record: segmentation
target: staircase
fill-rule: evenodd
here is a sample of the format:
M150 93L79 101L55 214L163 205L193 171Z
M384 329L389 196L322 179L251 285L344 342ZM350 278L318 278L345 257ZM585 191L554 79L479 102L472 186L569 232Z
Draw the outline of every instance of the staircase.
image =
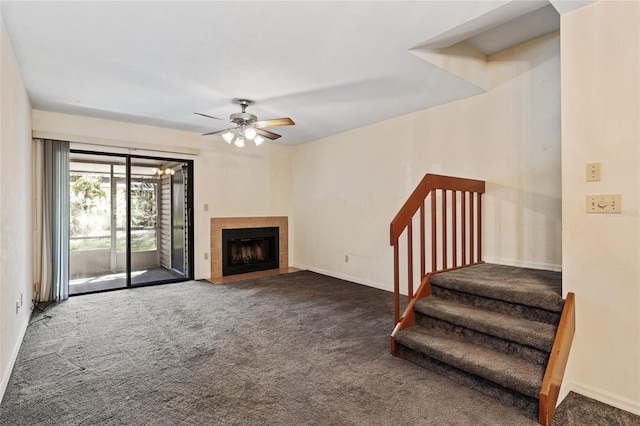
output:
M434 274L430 276L431 296L417 300L413 306L415 325L399 330L393 335L396 355L437 372L457 381L486 393L525 412L533 418L537 418L540 404L539 396L564 304L561 294L561 273L487 264L480 264L442 273Z
M575 306L573 293L568 293L566 301L561 298L561 278L560 273L486 264L482 260L482 205L485 181L431 174L426 174L390 223L390 244L393 248L394 276L394 328L391 338L391 352L491 395L502 401L528 413L543 425L551 424L575 329ZM404 305L402 294L409 295Z

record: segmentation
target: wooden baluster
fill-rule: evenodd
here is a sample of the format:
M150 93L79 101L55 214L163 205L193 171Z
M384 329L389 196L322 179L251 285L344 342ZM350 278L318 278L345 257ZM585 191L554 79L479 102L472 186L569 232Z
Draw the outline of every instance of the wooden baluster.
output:
M432 189L430 193L431 199L431 232L432 268L432 272L437 271L437 247L436 228L437 230L436 221L436 190Z
M425 220L425 205L424 199L420 208L420 250L421 270L421 274L420 281L426 276L426 251Z
M473 191L470 195L470 233L470 250L469 263L474 263L474 221L475 217L474 204L474 195Z
M467 192L465 191L460 195L462 196L461 211L462 236L462 265L466 265L467 241L466 231L467 227L466 220L466 204Z
M457 264L457 205L456 207L457 201L457 195L455 189L452 192L452 267L456 268Z
M441 205L442 211L442 256L443 260L442 269L447 269L448 264L447 253L447 191L442 189L442 207Z
M478 262L482 262L482 194L478 193L477 195L478 199L477 204L477 218L478 216L477 231L478 235L477 242L478 246L477 250L478 256Z
M410 300L413 296L413 238L412 221L409 221L407 229L407 235L408 269L408 293Z
M394 312L394 324L398 323L400 319L400 290L399 267L399 241L400 240L396 239L393 245L394 251Z

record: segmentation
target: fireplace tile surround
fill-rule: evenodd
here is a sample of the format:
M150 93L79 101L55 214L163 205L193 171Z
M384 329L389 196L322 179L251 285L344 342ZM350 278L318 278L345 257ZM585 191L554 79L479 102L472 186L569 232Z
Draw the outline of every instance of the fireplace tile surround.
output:
M269 227L279 227L279 269L288 269L288 217L284 216L270 216L268 217L237 217L215 218L210 218L210 267L211 279L222 277L222 229L258 228Z

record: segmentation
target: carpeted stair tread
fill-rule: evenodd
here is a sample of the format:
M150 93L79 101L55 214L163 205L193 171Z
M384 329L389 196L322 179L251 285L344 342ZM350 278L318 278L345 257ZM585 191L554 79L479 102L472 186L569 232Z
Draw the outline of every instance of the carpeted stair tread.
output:
M481 264L432 275L430 279L431 285L461 292L468 293L489 298L543 309L555 312L561 312L564 304L561 288L561 273L557 272L490 264Z
M421 314L496 337L536 348L543 351L550 352L553 344L557 328L552 325L491 311L459 303L455 301L440 298L435 296L431 296L417 301L414 306L415 314Z
M398 331L395 335L395 342L415 351L457 368L528 396L538 398L545 370L544 366L534 364L512 356L471 343L452 339L432 332L422 327L415 326Z

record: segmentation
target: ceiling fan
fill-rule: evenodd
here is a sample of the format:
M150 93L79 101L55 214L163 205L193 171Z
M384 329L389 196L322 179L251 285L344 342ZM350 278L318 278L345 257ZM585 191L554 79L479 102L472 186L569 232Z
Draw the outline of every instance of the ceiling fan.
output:
M234 99L232 102L241 106L241 112L237 113L231 114L228 122L235 124L235 127L225 129L206 133L202 136L208 135L221 134L223 138L228 144L233 143L239 147L243 147L246 140L253 140L256 146L264 142L264 138L274 140L282 136L264 128L269 127L295 125L294 121L290 118L280 118L258 121L257 116L246 112L246 108L255 102L245 99ZM194 112L194 114L218 120L227 121L217 117L201 113Z

